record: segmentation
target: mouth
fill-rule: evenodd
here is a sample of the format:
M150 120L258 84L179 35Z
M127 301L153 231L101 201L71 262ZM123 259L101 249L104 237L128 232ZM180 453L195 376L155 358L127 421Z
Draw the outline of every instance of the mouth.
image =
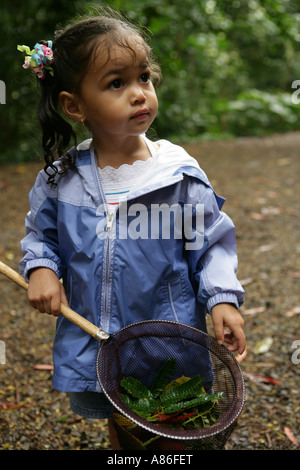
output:
M146 119L149 115L150 114L149 109L145 108L136 112L131 118L132 119L141 120Z

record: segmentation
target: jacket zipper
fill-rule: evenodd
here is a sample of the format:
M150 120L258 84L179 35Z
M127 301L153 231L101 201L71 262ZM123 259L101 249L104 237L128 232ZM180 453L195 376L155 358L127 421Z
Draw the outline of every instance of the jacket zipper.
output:
M109 212L108 210L107 219L106 231L109 232L110 232L112 227L113 222L114 214L113 212Z
M101 324L102 329L109 334L110 305L111 297L112 274L112 270L113 262L112 264L113 250L113 238L111 234L111 230L113 225L114 217L114 213L109 211L109 208L107 211L107 222L106 229L107 235L105 239L104 252L103 275L104 280L105 278L105 283L103 287L102 295L103 305L104 305L103 312L103 320Z
M109 206L107 203L103 190L100 177L98 171L98 167L96 163L96 155L93 161L93 167L96 174L96 178L98 185L100 195L105 207L107 221L105 230L107 234L104 241L103 257L103 261L102 276L103 280L101 290L101 304L100 325L101 329L109 334L110 301L111 295L112 263L113 249L113 240L111 234L111 230L113 225L114 217L114 212L109 211Z

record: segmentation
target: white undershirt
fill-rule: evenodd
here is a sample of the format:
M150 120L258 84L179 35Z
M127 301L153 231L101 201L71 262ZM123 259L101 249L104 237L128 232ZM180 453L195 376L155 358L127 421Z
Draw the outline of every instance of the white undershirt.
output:
M120 201L124 200L128 197L129 193L139 188L143 183L144 185L145 176L151 169L154 163L155 157L155 151L149 140L147 139L147 145L151 154L151 155L146 161L138 160L131 164L123 164L117 169L110 166L107 166L102 169L99 168L100 177L106 200L111 209L116 209L118 206Z

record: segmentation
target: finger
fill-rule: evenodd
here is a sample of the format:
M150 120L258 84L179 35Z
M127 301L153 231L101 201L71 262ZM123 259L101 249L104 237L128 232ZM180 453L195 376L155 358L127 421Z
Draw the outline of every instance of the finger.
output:
M232 332L230 333L226 333L228 332L224 331L224 342L226 342L228 344L233 344L234 336Z
M225 342L230 345L228 349L232 351L238 351L241 355L244 351L246 346L246 341L244 333L243 328L238 326L233 326L232 330L229 334L225 334Z
M60 315L61 307L61 302L60 295L55 295L57 296L53 296L51 300L49 313L53 315L54 316L58 316Z
M69 306L68 300L63 286L61 288L61 301L64 305Z
M31 304L33 307L34 308L37 310L41 313L45 313L46 312L45 307L43 302L36 302L33 304Z
M236 357L237 362L239 362L239 363L243 361L247 355L247 353L246 348L242 354L238 354Z
M217 319L213 319L213 323L215 335L216 339L218 344L223 344L224 340L224 331L223 324L222 320Z

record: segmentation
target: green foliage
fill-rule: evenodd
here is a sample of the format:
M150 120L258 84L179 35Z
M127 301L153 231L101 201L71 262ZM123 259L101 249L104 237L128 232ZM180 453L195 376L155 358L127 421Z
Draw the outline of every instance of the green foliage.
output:
M154 53L162 67L163 79L157 91L159 99L159 113L154 125L156 137L174 140L223 138L227 136L259 135L299 129L300 105L292 103L292 82L300 78L300 8L298 0L219 0L171 0L143 0L110 0L99 4L107 4L123 12L134 22L148 30ZM30 0L26 2L2 0L0 8L1 18L0 40L1 70L0 79L6 83L6 105L0 105L1 124L0 129L1 154L0 162L16 162L40 157L40 132L36 119L37 89L34 77L22 68L22 56L17 50L17 44L25 44L31 47L40 39L52 39L53 31L90 7L91 3L86 0Z
M176 360L171 358L172 359L167 360L158 372L155 380L150 390L154 398L157 398L162 392L166 386L169 382L171 378L174 373L176 365Z
M132 377L126 377L122 379L121 385L125 392L121 395L124 402L129 408L140 416L150 421L154 421L163 422L173 427L190 428L208 426L214 423L218 416L217 404L223 393L210 394L206 393L203 387L203 378L199 375L192 378L184 377L169 382L174 373L177 362L173 359L168 359L159 370L152 386L148 388L140 381Z

